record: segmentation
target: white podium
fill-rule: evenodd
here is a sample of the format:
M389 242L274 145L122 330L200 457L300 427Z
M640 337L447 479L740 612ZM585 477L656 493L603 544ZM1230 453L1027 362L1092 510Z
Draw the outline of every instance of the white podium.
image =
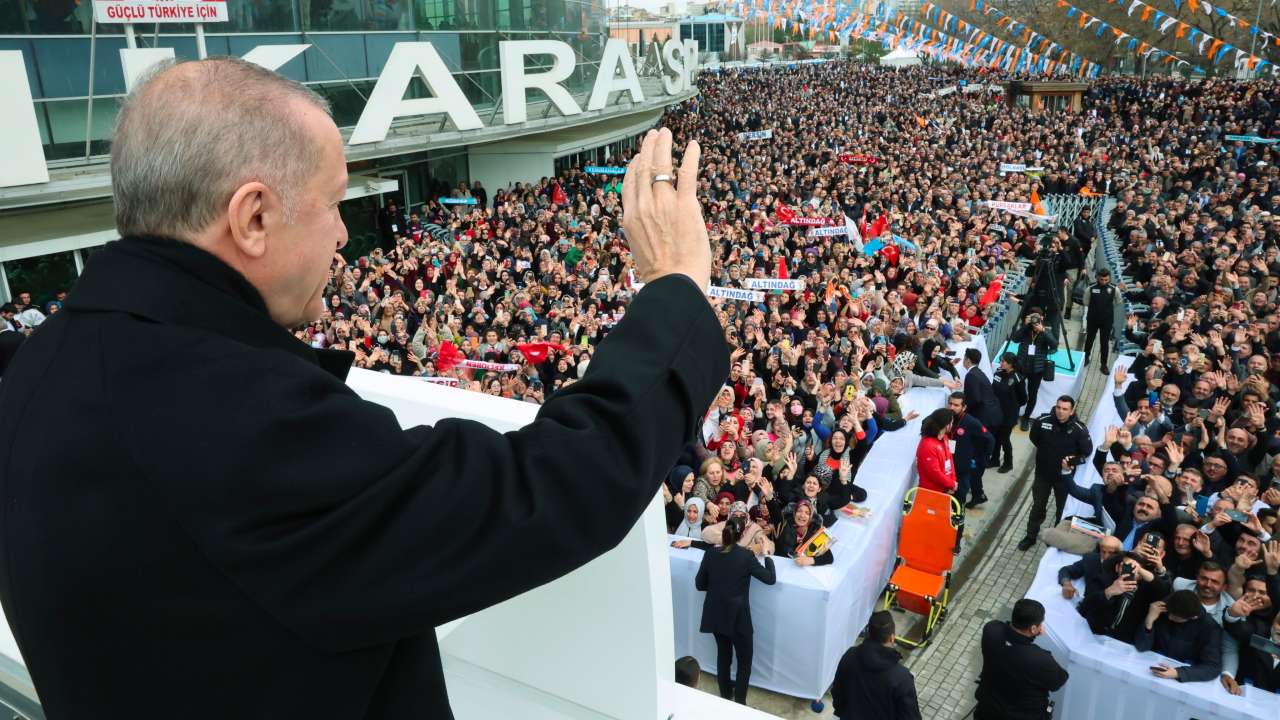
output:
M619 546L561 579L437 629L451 704L459 720L517 717L529 720L560 718L616 718L620 720L666 720L670 718L761 718L774 717L674 684L674 635L667 535L660 493ZM392 409L403 427L434 423L448 417L472 419L506 433L532 422L538 409L535 405L353 368L347 383L366 399Z
M437 629L451 704L458 720L490 720L494 718L598 720L679 720L683 718L761 719L774 717L674 683L672 603L665 522L659 494L619 546L564 578ZM348 384L363 397L392 409L403 427L433 423L448 416L472 419L504 432L528 424L537 413L534 405L353 368ZM7 623L0 614L0 696L33 717L42 718L35 690Z

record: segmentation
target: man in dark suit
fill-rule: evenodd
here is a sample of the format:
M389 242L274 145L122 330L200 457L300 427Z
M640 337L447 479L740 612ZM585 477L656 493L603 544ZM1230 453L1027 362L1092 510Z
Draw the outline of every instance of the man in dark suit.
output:
M966 393L956 391L949 396L949 408L954 415L950 437L956 444L953 451L957 477L955 496L960 503L968 508L973 508L987 501L982 484L982 478L987 461L995 447L994 437L985 425L968 411ZM972 501L965 503L970 490L972 490Z
M1084 579L1086 595L1104 590L1104 566L1119 556L1122 551L1121 542L1117 537L1107 535L1100 539L1096 549L1083 555L1079 561L1061 567L1058 572L1058 580L1062 588L1063 598L1070 599L1076 595L1076 589L1073 580Z
M962 362L967 371L964 378L963 389L965 400L970 412L988 428L993 430L1001 425L1004 419L1002 407L993 390L991 381L980 368L981 352L975 348L969 348L965 350Z
M624 182L627 238L646 286L595 354L584 377L548 400L530 426L504 435L463 419L403 430L387 408L361 400L344 382L352 354L313 350L287 330L320 316L333 257L347 239L337 207L348 186L342 139L323 100L301 85L234 57L167 67L132 92L119 114L112 156L113 193L121 238L94 255L65 307L28 340L0 384L0 493L5 512L0 540L0 600L48 717L95 718L116 707L144 717L452 718L434 628L563 576L618 544L649 503L729 371L720 325L706 300L711 254L695 191L699 148L690 142L674 189L670 132L649 132ZM49 441L46 428L55 426L75 443Z
M839 662L831 689L835 717L841 720L920 720L921 716L912 673L901 664L902 656L895 648L896 632L893 617L888 611L883 610L872 613L863 643L847 650Z

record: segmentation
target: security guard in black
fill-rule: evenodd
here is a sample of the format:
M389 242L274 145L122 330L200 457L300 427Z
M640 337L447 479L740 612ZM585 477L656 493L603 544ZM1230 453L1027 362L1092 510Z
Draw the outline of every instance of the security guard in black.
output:
M1111 282L1111 272L1105 268L1099 271L1097 279L1087 290L1086 342L1084 348L1086 365L1096 336L1099 342L1100 360L1099 370L1105 374L1109 373L1109 356L1114 318L1114 306L1118 299L1118 292Z

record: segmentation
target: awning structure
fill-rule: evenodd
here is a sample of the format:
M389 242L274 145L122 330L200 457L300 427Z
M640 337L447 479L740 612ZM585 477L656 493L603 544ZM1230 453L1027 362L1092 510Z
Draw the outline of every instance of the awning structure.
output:
M112 202L92 202L51 208L41 207L0 215L0 263L51 254L98 246L118 238L114 222L114 211ZM397 179L360 175L350 175L345 200L393 192L400 188Z

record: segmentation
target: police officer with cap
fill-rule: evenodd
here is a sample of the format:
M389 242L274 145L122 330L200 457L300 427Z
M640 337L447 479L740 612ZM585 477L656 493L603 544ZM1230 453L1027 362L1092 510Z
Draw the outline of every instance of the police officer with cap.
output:
M1017 546L1021 552L1033 546L1045 517L1050 491L1055 498L1056 508L1055 524L1061 520L1066 496L1066 482L1072 482L1076 467L1091 457L1093 445L1086 428L1074 412L1075 402L1071 396L1063 395L1058 398L1052 411L1035 419L1031 425L1029 438L1036 449L1032 501L1026 535Z
M1111 347L1114 316L1114 306L1119 299L1117 289L1111 283L1111 273L1109 269L1103 268L1098 272L1096 280L1087 290L1086 342L1084 347L1085 365L1088 361L1095 337L1097 335L1101 360L1099 371L1104 375L1109 374L1109 354Z

